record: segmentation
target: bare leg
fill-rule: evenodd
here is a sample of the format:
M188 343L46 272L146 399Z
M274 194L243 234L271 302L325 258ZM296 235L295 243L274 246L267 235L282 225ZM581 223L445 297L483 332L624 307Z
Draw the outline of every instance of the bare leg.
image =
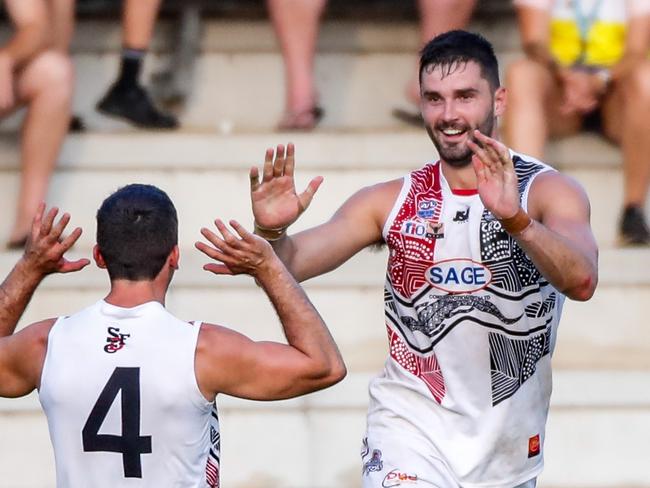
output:
M543 158L545 144L549 136L563 136L579 131L581 123L581 116L577 115L572 116L562 115L558 113L560 102L560 88L554 80L550 72L539 64L527 59L521 59L511 64L508 68L506 78L506 86L508 90L508 105L504 119L504 133L506 144L513 149L538 158Z
M51 30L53 41L53 48L65 54L69 53L70 46L75 26L75 0L49 0L48 4L51 21Z
M624 204L644 207L650 184L650 139L648 135L648 115L650 111L650 61L644 61L637 66L632 73L615 88L606 100L603 109L606 135L621 145L623 153L624 185Z
M469 22L477 0L418 0L418 6L420 18L420 32L421 46L423 46L437 35L450 30L459 29L464 28ZM406 96L409 101L417 106L420 96L418 73L420 67L416 61L416 68L415 73L411 80L406 87Z
M305 120L306 123L313 122L313 114L310 113L317 101L314 77L314 59L320 18L327 0L268 0L268 5L272 22L281 47L285 68L285 114L307 114L312 120Z
M161 1L162 0L124 0L124 4L122 22L122 33L123 45L125 48L138 50L147 50L150 45Z
M9 241L18 241L26 236L30 228L31 221L39 203L45 199L50 178L56 164L61 146L68 129L73 82L73 68L69 58L57 52L49 51L38 56L19 73L17 81L18 95L22 104L27 105L27 114L22 128L21 141L21 160L22 168L18 204L15 223Z
M606 97L603 108L603 118L605 133L609 138L621 145L623 154L624 198L619 230L620 242L624 244L650 244L650 232L643 211L646 201L650 184L650 140L648 136L647 114L650 113L650 61L644 61L637 66L625 79L618 83Z

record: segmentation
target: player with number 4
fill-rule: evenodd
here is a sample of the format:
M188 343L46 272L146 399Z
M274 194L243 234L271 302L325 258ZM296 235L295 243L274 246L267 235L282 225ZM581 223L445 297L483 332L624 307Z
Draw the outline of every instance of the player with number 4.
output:
M330 386L345 377L345 367L327 327L303 291L265 240L250 233L231 220L232 230L216 219L218 234L205 228L200 231L209 243L197 242L195 247L214 260L203 268L218 275L247 274L255 278L276 309L288 343L256 342L228 328L200 322L189 323L176 318L165 309L165 295L179 263L176 209L167 195L153 185L128 185L105 199L97 214L97 243L92 253L98 266L107 270L112 284L107 297L72 315L39 322L11 335L34 290L48 273L76 271L90 263L87 259L71 262L62 257L80 236L81 228L60 240L70 216L66 214L55 223L57 210L38 211L24 255L0 287L0 397L20 397L36 389L47 417L56 463L57 486L66 488L161 487L219 487L220 440L215 399L218 392L249 399L269 400L289 398Z

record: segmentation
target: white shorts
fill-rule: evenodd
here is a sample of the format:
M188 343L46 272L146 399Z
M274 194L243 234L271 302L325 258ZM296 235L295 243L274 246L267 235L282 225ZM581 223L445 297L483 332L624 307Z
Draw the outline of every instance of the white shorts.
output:
M362 488L389 488L393 487L408 488L461 488L451 474L450 469L443 461L422 450L415 448L411 443L407 444L399 440L382 438L369 441L364 437L361 454L362 460ZM536 488L536 479L534 478L512 488Z

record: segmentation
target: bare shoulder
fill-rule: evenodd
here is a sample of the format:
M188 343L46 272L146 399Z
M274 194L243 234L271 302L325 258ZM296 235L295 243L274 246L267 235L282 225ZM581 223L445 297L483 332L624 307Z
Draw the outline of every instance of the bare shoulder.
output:
M550 210L556 211L557 209L575 212L590 212L590 206L588 196L582 185L574 178L558 171L547 171L540 174L534 179L530 189L528 203L529 213L535 218L542 216Z
M12 336L18 339L32 341L35 343L46 343L51 329L58 319L55 318L49 318L30 324Z
M402 188L404 180L403 177L363 187L349 198L341 208L339 212L345 213L358 211L369 212L381 220L382 216L386 217L392 208Z
M244 335L230 328L220 325L203 322L199 334L197 349L197 353L208 353L212 356L223 354L238 354L238 348L252 341Z

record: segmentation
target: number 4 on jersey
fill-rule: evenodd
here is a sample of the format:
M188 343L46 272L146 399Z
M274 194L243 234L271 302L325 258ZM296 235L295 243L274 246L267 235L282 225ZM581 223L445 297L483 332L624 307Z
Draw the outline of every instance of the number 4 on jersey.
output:
M140 436L140 368L116 367L91 411L82 431L83 448L85 452L114 452L122 454L124 473L125 478L142 478L141 454L152 453L152 443L151 436ZM121 417L122 431L121 435L111 435L98 433L111 407L121 390Z

